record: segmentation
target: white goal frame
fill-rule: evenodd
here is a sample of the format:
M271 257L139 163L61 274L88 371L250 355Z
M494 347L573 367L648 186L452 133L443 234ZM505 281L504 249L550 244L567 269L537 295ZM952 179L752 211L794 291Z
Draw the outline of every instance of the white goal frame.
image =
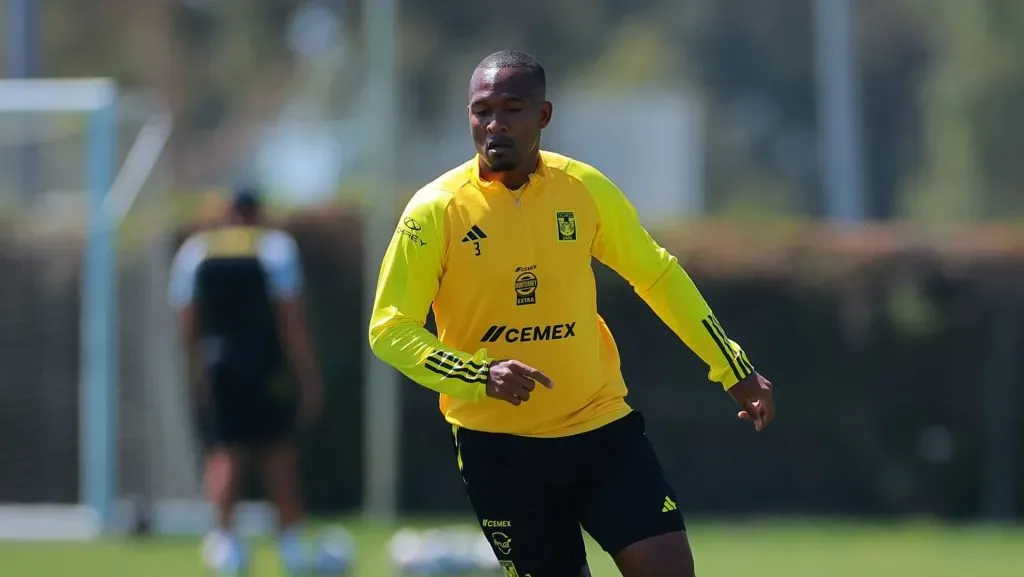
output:
M81 113L87 117L85 173L87 191L86 238L83 254L80 370L79 501L76 505L0 505L0 539L92 539L113 529L117 493L118 377L117 338L117 255L115 243L117 228L153 170L173 129L168 115L153 116L141 130L115 179L114 169L117 158L118 90L116 83L110 78L0 80L0 113Z

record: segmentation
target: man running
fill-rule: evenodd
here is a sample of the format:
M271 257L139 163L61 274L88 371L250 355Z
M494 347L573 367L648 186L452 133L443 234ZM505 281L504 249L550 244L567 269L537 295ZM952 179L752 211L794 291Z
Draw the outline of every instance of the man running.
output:
M440 393L440 409L452 427L457 460L472 505L507 577L573 577L588 574L581 526L612 556L624 577L693 577L693 561L677 499L644 432L644 418L627 404L618 351L607 325L598 313L592 258L596 258L623 276L666 324L710 366L709 378L721 384L742 408L738 416L761 430L774 418L772 384L755 372L741 346L730 340L690 278L668 252L651 239L625 195L597 169L582 162L540 149L541 132L553 118L543 68L535 59L518 51L501 51L485 58L473 73L469 89L468 115L477 156L420 189L407 205L382 264L368 332L374 353L420 384ZM430 307L436 317L437 337L423 327Z

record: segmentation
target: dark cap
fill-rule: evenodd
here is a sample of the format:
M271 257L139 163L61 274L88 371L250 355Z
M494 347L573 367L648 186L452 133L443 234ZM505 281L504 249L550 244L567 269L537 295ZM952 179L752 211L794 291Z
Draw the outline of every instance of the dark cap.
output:
M247 211L251 211L259 207L261 203L260 193L254 186L245 184L237 187L233 190L232 203L236 210Z

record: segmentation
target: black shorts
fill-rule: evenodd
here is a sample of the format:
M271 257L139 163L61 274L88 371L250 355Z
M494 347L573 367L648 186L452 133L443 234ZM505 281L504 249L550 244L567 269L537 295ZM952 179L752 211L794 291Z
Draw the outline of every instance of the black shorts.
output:
M278 373L263 375L246 374L243 378L234 371L213 369L211 373L211 405L199 413L199 420L203 441L207 448L230 446L257 447L290 440L295 432L297 412L297 398L293 387Z
M612 556L632 544L654 536L685 530L684 520L676 504L676 494L667 481L651 444L647 439L642 414L636 412L596 430L564 438L530 438L453 428L457 459L470 500L479 521L507 576L554 577L576 577L586 562L581 526Z

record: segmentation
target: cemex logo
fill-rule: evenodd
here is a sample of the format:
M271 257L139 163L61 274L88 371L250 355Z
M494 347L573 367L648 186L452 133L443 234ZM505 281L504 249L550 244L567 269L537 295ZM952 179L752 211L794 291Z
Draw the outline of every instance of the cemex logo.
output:
M506 325L492 325L483 335L479 342L497 342L501 339L509 343L515 343L541 341L560 340L574 337L575 322L548 325L515 327L510 328Z

